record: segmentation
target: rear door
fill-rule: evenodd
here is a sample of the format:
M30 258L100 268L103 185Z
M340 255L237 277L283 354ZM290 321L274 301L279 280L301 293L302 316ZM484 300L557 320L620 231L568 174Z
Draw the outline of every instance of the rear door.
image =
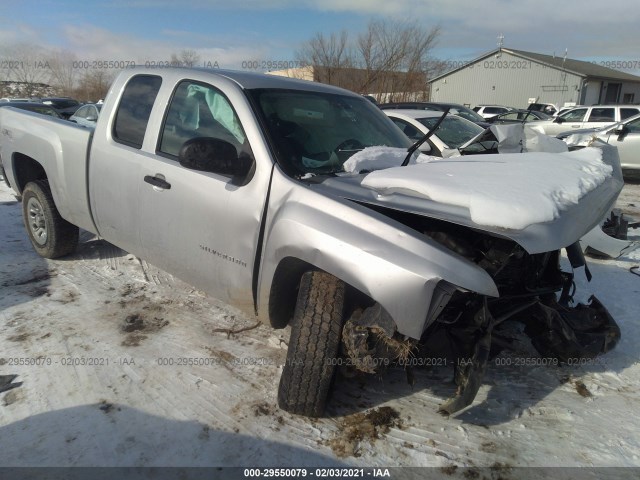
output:
M616 111L615 107L599 107L593 106L582 125L582 128L598 128L613 124L618 120L616 117Z
M254 155L241 121L229 98L229 86L223 83L216 86L214 78L208 83L191 80L178 81L169 100L159 133L155 155L145 158L138 173L141 228L141 240L145 256L149 261L212 295L247 311L253 311L252 277L261 220L269 182L257 174L245 185L234 185L231 178L213 173L193 170L181 166L178 160L179 151L185 141L199 136L221 139L233 145L239 155ZM157 179L166 186L157 187Z
M140 208L138 196L140 185L140 165L150 155L142 149L151 111L162 82L161 76L153 75L134 75L126 84L109 126L95 137L92 144L89 165L89 191L94 219L101 237L136 255L142 255L139 229L140 225Z

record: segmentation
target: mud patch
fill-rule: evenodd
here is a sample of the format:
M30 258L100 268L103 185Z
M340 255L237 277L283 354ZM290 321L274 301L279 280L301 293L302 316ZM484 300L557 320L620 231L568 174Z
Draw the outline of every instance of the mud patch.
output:
M55 301L65 305L76 301L79 296L77 292L70 290L71 291L67 291L62 294L61 298L55 299Z
M574 383L576 390L582 397L588 398L593 397L593 395L582 381L577 380Z
M231 364L237 362L238 358L234 355L224 350L220 350L212 348L213 347L206 346L205 349L211 355L216 358L223 360L227 364Z
M481 450L488 453L494 453L498 451L497 445L493 442L483 442L480 447L480 451Z
M6 393L2 401L2 405L6 407L16 403L23 399L24 395L22 391L14 389Z
M20 333L22 334L15 335L8 337L8 340L12 342L22 342L26 341L29 337L30 335L27 333Z
M138 346L142 340L146 339L148 334L157 332L169 324L169 321L159 317L147 318L144 314L138 313L132 313L134 314L127 315L120 327L120 331L128 335L121 344L123 346Z
M356 457L360 456L360 444L365 440L373 444L378 439L389 431L393 427L402 428L402 423L398 411L389 406L384 406L372 410L366 413L357 413L345 417L339 425L340 431L337 436L326 443L338 457L342 458L350 456Z
M121 407L117 407L113 404L105 400L101 400L100 405L99 403L98 408L106 414L108 414L115 410L120 411L121 411Z
M255 405L254 406L254 416L258 417L259 416L267 416L272 415L274 414L274 410L272 406L265 402L261 402Z

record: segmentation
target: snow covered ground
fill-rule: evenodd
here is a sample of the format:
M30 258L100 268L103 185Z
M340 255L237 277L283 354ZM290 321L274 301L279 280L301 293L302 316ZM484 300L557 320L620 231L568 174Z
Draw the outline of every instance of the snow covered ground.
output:
M403 370L392 371L382 378L338 379L327 418L311 420L278 410L275 393L285 356L288 330L274 331L264 324L233 335L223 331L255 326L255 321L131 255L85 232L76 255L56 261L41 260L32 250L22 224L20 205L2 184L0 194L0 375L16 374L21 386L0 395L0 466L313 466L346 465L370 467L427 466L450 478L482 478L473 468L493 468L501 478L523 478L511 469L524 466L640 466L640 277L630 274L629 268L640 263L640 251L617 260L589 260L594 279L590 286L621 326L622 338L615 350L586 366L520 366L515 364L533 355L524 348L521 354L504 354L491 364L474 405L450 418L436 414L437 407L454 392L451 367L417 370L414 388L408 385ZM627 185L617 205L640 219L640 184Z

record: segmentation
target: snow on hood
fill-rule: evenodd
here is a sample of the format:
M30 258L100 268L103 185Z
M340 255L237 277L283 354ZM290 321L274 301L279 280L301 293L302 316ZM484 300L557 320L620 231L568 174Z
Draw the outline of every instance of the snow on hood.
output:
M407 154L407 149L394 147L382 146L367 147L351 156L343 165L345 172L359 172L365 170L371 171L401 166ZM416 154L414 153L408 165L431 162L430 161L441 159L438 157L434 157L423 154L419 154L416 159Z
M612 174L612 167L602 162L602 153L601 149L588 147L577 151L560 153L534 152L511 154L495 154L458 157L375 171L365 176L361 185L383 194L401 193L407 195L429 198L440 203L469 208L472 221L479 225L509 229L523 229L532 224L551 221L557 218L562 210L578 203L582 197L605 181Z

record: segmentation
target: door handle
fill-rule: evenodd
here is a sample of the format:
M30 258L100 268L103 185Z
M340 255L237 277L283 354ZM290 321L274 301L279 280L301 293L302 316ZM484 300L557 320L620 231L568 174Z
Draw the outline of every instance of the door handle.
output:
M152 176L148 175L144 177L144 181L156 187L167 190L171 188L171 184L167 182L162 178L156 177L158 176Z

